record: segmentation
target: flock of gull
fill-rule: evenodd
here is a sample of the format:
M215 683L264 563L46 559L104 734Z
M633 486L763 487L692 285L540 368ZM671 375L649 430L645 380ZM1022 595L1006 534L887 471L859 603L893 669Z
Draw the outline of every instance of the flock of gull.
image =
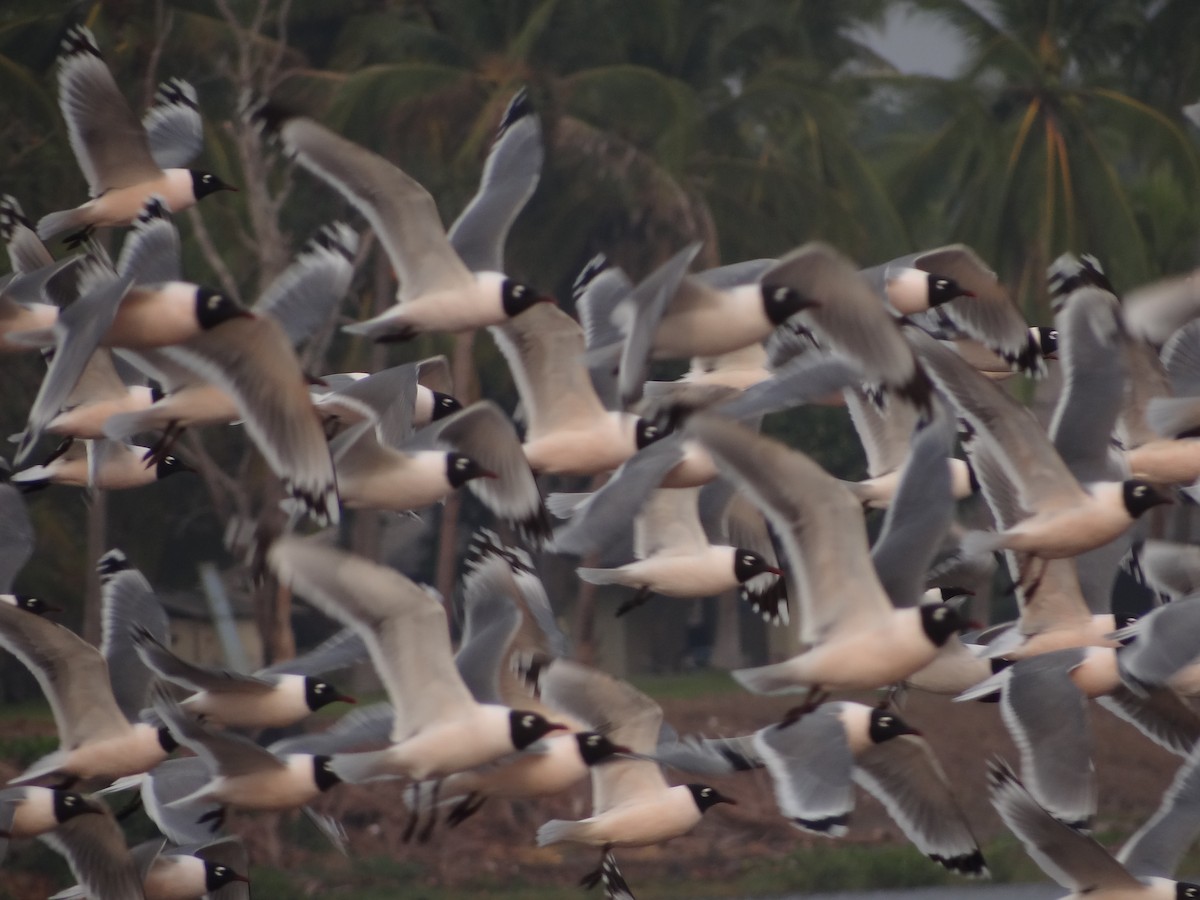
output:
M248 897L246 848L226 827L226 810L304 810L336 846L346 832L307 804L342 783L377 782L410 808L406 839L428 840L439 820L456 826L489 800L549 796L591 778L593 815L544 823L531 839L595 847L598 865L582 882L630 898L613 850L667 841L696 827L705 811L736 799L665 773L721 774L766 768L781 815L801 830L834 838L851 828L856 784L878 797L910 841L936 864L967 877L987 875L985 860L931 746L893 707L900 688L996 702L1019 752L1019 774L1000 757L988 761L992 803L1035 861L1074 898L1200 897L1200 888L1172 877L1200 822L1200 600L1200 548L1147 539L1143 513L1188 497L1200 474L1200 289L1186 276L1117 296L1096 259L1063 255L1048 271L1054 325L1030 328L985 262L959 244L860 269L828 244L809 243L783 256L690 273L697 246L686 247L638 283L598 258L576 280L571 316L551 298L502 274L505 236L538 182L543 157L539 120L523 91L507 107L474 200L447 232L429 193L396 166L310 119L262 102L251 113L291 160L365 217L399 281L394 305L344 330L378 342L487 328L505 357L521 401L513 417L487 399L462 408L441 357L373 372L308 376L295 350L333 319L353 280L359 234L344 222L326 226L250 308L185 279L172 215L227 187L214 175L186 168L203 144L195 90L179 79L165 83L142 121L133 114L85 27L66 37L57 69L61 110L92 199L31 224L11 196L0 207L13 272L0 285L0 352L43 352L49 361L0 498L0 645L34 674L52 710L61 745L0 789L0 860L10 841L39 837L66 856L79 884L56 895L107 900ZM259 555L260 567L344 628L312 651L248 675L193 665L171 650L169 620L148 582L118 549L101 557L102 643L98 649L49 617L50 603L11 591L36 542L22 495L52 483L108 490L141 487L189 467L172 450L186 427L239 425L280 482L288 524ZM801 651L788 660L732 673L748 692L800 695L783 718L742 737L679 736L656 703L628 683L573 660L535 566L541 552L577 555L580 580L630 589L621 616L661 595L692 600L734 590L773 626L793 630ZM340 549L330 533L343 508L405 512L429 507L465 487L497 520L473 536L462 561L462 642L454 648L443 598L390 567ZM1114 857L1088 834L1098 798L1087 723L1092 698L1185 760L1156 813ZM806 404L846 405L867 454L870 478L849 484L758 429L764 415ZM369 658L388 699L265 747L253 737L347 698L322 676ZM966 615L972 587L990 583L998 557L1009 567L1020 612L1017 621L982 629ZM1013 374L1043 375L1053 358L1063 384L1047 430L1000 383ZM1124 566L1161 601L1135 620L1112 616L1113 584ZM129 848L112 796L131 790L163 836ZM539 476L610 476L591 494L540 494ZM956 522L956 501L981 493L994 525L973 531ZM692 361L678 382L647 381L652 364L659 359ZM90 239L94 230L129 226L115 261ZM878 705L830 699L831 693L880 689ZM56 260L42 242L63 236L74 251ZM633 558L613 556L633 523ZM877 539L869 542L866 516L883 515Z

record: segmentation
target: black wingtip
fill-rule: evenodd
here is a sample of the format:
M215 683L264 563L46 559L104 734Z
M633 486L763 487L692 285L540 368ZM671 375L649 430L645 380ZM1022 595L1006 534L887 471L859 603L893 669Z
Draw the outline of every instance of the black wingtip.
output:
M81 24L75 24L70 27L63 39L60 52L60 59L64 61L74 56L87 55L102 58L100 50L92 32L85 26Z
M835 816L831 816L818 819L810 819L798 817L791 817L790 821L797 827L804 830L820 834L837 834L847 827L849 819L849 814L840 814Z
M278 134L289 120L302 116L299 111L279 101L264 98L256 101L252 101L246 106L244 114L250 123L257 127L265 134L273 136Z
M7 194L0 198L0 239L7 243L11 241L18 227L24 227L31 230L35 230L33 223L24 215L23 211L15 197Z
M497 130L497 139L502 136L513 124L521 119L534 113L534 109L528 95L527 87L521 87L509 102Z
M738 589L739 598L750 605L752 609L771 625L780 627L789 621L789 611L786 581L785 577L777 577L775 581L761 592L755 593L743 586Z
M104 554L98 559L96 569L102 581L118 573L132 568L125 554L119 549L114 548Z
M594 279L604 271L612 266L605 253L597 253L584 266L576 277L572 285L572 298L577 302Z
M195 90L189 83L177 77L173 77L159 84L155 96L155 104L162 105L180 106L199 111L198 105L195 98Z
M930 859L938 863L950 871L973 878L983 878L988 876L989 872L984 858L980 850L976 847L971 853L948 857L937 854L928 854Z

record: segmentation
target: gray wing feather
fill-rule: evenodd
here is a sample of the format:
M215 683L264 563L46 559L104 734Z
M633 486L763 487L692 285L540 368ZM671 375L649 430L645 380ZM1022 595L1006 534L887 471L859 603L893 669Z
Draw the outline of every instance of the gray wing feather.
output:
M986 874L981 852L961 809L955 799L945 774L926 741L917 735L901 735L881 743L872 745L859 753L855 759L854 780L880 800L908 838L925 854L951 870L977 876Z
M1200 648L1195 637L1200 633L1200 596L1191 596L1154 609L1139 619L1136 625L1136 638L1129 646L1122 648L1118 655L1118 664L1123 680L1136 690L1142 685L1159 686L1166 684L1170 677L1200 656Z
M124 240L115 270L121 275L131 277L136 285L153 285L182 279L181 245L179 233L162 199L156 195L148 199L136 218L131 231Z
M1101 889L1143 891L1144 885L1093 839L1057 820L1034 800L1006 764L995 760L989 766L989 782L992 802L1003 820L1022 842L1027 852L1044 872L1064 887L1082 893Z
M1021 755L1021 771L1031 793L1041 805L1057 818L1068 823L1088 823L1095 814L1097 800L1091 737L1087 714L1087 700L1070 679L1070 671L1082 662L1083 652L1079 647L1039 655L1016 663L1002 693L1001 709L1006 726Z
M158 684L153 691L154 709L179 743L189 748L206 762L211 774L231 777L284 768L285 764L270 752L242 736L228 731L216 731L205 726L185 713L162 686Z
M497 477L472 479L467 486L495 515L513 524L527 541L539 542L550 534L550 527L539 489L512 422L493 401L483 400L442 420L436 433L439 441L449 444L478 463Z
M612 321L612 310L633 291L634 285L625 273L617 268L605 268L595 271L600 265L607 266L607 261L602 255L588 263L576 282L575 295L576 309L585 337L585 346L589 351L620 343L622 339L621 331Z
M749 387L737 397L721 405L719 414L744 421L758 415L765 415L817 401L861 379L862 375L853 364L843 358L809 354L792 361L775 371L772 378Z
M24 788L11 788L0 791L0 864L4 863L10 839L6 836L11 830L17 807L21 802L24 796Z
M1104 708L1138 728L1143 734L1168 751L1181 756L1188 756L1200 742L1200 716L1182 699L1169 688L1148 688L1142 695L1120 685L1108 695L1096 699Z
M852 773L854 762L844 728L839 717L840 704L827 704L787 727L772 726L755 733L754 747L771 775L777 804L784 815L798 828L828 836L839 836L845 833L847 821L854 806Z
M240 693L263 694L271 691L275 684L272 680L221 669L198 666L181 659L167 648L155 634L136 628L133 639L137 654L148 668L164 679L194 691L210 691L224 693Z
M154 768L142 782L141 793L144 808L161 832L176 844L200 843L211 838L211 825L196 822L202 815L220 808L219 804L200 801L178 806L167 806L200 790L211 780L212 774L205 759L197 755L183 758L168 759Z
M413 430L412 424L418 384L418 363L409 363L377 372L352 382L333 393L322 398L318 406L323 415L328 408L340 419L348 423L366 418L377 418L376 431L380 444L397 449L411 438Z
M1200 546L1157 540L1147 540L1138 552L1138 564L1147 584L1159 592L1168 594L1176 598L1200 591Z
M161 171L152 157L143 127L120 92L113 76L101 57L93 35L87 28L76 26L68 32L59 61L58 80L59 102L75 157L88 183L93 197L111 189L137 185L161 176Z
M1180 396L1194 396L1200 393L1200 320L1195 320L1178 329L1164 346L1161 353L1162 362L1174 392Z
M764 767L765 763L755 745L756 734L731 738L699 738L692 736L659 744L653 755L658 762L676 769L702 776L719 776Z
M1109 292L1093 287L1084 287L1072 292L1054 318L1059 334L1059 354L1063 375L1063 385L1049 430L1051 441L1066 465L1081 483L1110 479L1114 477L1109 457L1112 437L1120 411L1125 385L1125 376L1120 350L1123 331L1117 298Z
M1193 842L1200 827L1200 748L1192 753L1180 768L1154 814L1123 846L1117 858L1130 871L1142 876L1173 877L1185 853Z
M345 295L354 273L354 264L358 246L358 234L345 223L335 222L322 228L292 263L273 280L253 307L255 313L270 316L283 328L293 346L297 346L317 332L330 318Z
M24 214L19 202L12 195L4 194L0 199L0 237L5 243L9 258L15 277L30 275L55 264L55 260L42 242L37 236L36 229ZM6 294L12 286L12 282L3 289Z
M123 832L110 811L99 814L80 815L69 820L50 833L42 836L43 840L66 858L75 877L88 896L97 900L141 900L144 896L142 882L137 866L127 846Z
M306 676L314 676L348 667L366 659L367 651L365 642L352 628L344 628L325 641L308 651L292 659L283 661L258 671L254 674L261 679L277 675L292 674Z
M767 258L761 258L729 264L699 272L693 276L710 287L719 290L725 290L759 281L763 273L772 268L779 260Z
M100 558L97 565L101 583L101 615L102 637L100 650L107 662L114 698L127 719L136 721L141 710L146 706L147 694L152 679L150 672L137 653L133 634L135 626L146 630L160 641L169 640L169 624L166 613L145 577L137 570L130 567L123 553L113 549Z
M513 640L521 626L522 614L510 598L515 586L509 565L500 557L490 556L479 562L464 578L463 606L465 618L463 639L455 658L456 667L477 703L505 704L500 688L500 669L507 661Z
M271 744L268 749L280 758L292 753L324 755L368 749L369 745L379 747L387 745L394 723L395 713L390 703L380 702L351 712L343 716L329 729L282 739Z
M626 301L625 313L629 316L619 365L618 386L620 403L625 409L640 399L643 385L647 379L650 356L659 323L686 274L688 268L701 247L701 243L693 243L677 253L657 268L634 288Z
M522 89L510 102L503 117L500 131L488 154L478 191L448 231L448 240L470 271L504 272L504 248L511 226L535 190L540 178L544 155L540 121L529 102L526 91Z
M15 579L32 555L35 543L35 533L21 492L10 484L0 482L0 593L11 593Z
M172 78L158 86L155 96L155 103L143 117L142 122L151 156L160 169L183 168L198 156L203 147L203 125L196 92L190 83L178 78Z
M948 457L953 447L953 421L943 410L932 422L914 433L910 452L895 496L887 511L880 534L871 550L871 559L883 587L895 607L913 606L919 601L925 589L926 576L938 548L954 517L954 506Z
M103 281L61 313L53 327L56 347L54 357L40 387L30 411L25 431L14 459L16 465L23 463L44 429L57 414L75 386L102 337L111 325L119 304L132 284L129 277L114 278Z
M626 461L603 486L589 496L573 513L569 524L560 528L554 535L552 549L557 553L567 553L581 556L602 552L628 533L630 524L646 500L667 474L683 457L682 436L670 435L645 448Z

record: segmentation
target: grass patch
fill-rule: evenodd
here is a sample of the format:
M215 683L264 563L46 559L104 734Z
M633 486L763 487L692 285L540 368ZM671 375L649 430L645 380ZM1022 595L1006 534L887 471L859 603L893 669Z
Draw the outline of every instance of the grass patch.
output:
M728 672L714 669L706 669L695 672L681 674L636 676L629 679L635 687L657 700L693 699L718 694L723 694L743 690Z

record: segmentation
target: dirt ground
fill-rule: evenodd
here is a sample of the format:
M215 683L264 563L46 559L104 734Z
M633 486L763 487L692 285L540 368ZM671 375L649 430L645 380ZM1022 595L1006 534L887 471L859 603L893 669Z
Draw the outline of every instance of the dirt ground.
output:
M230 828L245 837L254 865L291 870L323 870L304 891L308 896L338 882L338 873L364 857L387 857L395 867L410 862L426 887L468 884L489 876L566 888L596 862L591 850L535 847L532 838L539 824L552 817L575 818L588 815L590 799L586 785L567 796L511 805L493 801L455 831L439 835L429 845L405 844L401 838L407 815L399 785L339 786L315 804L321 811L340 818L348 830L353 859L320 850L318 841L304 840L302 846L281 840L275 815L231 815ZM825 839L806 835L789 826L776 811L767 775L758 771L711 782L738 801L738 806L716 806L692 833L665 846L622 851L621 868L634 884L675 878L728 879L763 860L783 858L800 846L830 844ZM995 754L1016 762L1016 751L1002 726L997 704L952 704L948 699L913 693L903 699L902 716L926 735L956 788L960 802L982 843L1004 830L987 800L984 763ZM1101 794L1096 834L1126 833L1139 825L1157 804L1181 760L1156 747L1129 726L1094 705L1092 719ZM709 697L662 702L668 719L682 734L731 735L747 733L771 721L789 706L788 701L730 692ZM846 841L869 843L902 843L904 838L879 803L861 791ZM66 886L36 872L0 870L0 897L33 900ZM46 721L14 721L5 726L10 735L45 732ZM16 770L0 762L0 777L9 778Z

